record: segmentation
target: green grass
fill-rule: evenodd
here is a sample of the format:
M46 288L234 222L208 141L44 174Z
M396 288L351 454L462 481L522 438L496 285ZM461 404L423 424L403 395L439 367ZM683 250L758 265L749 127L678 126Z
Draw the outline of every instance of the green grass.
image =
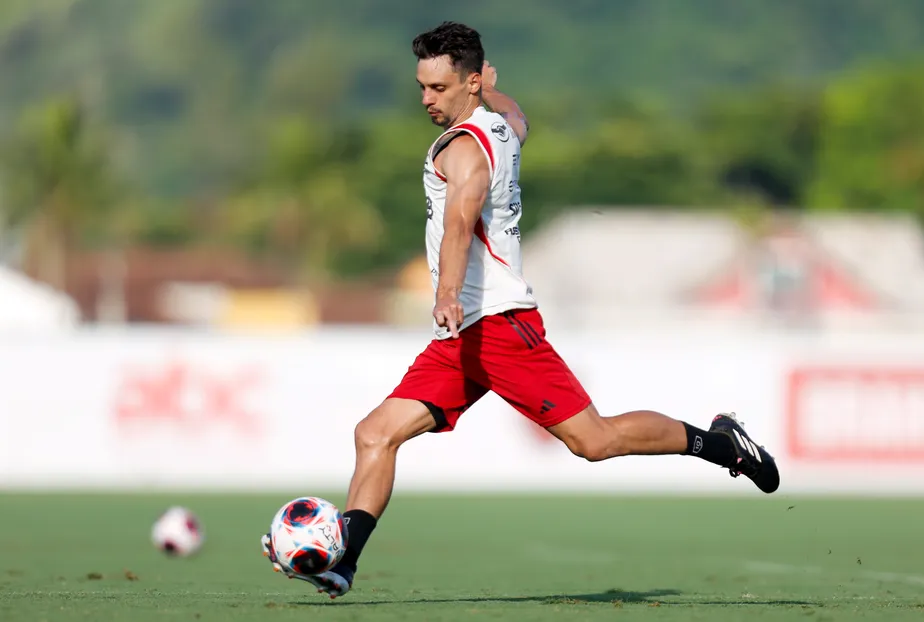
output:
M0 495L0 621L15 621L294 620L402 620L712 620L924 620L924 500L821 499L770 497L738 499L587 497L396 497L367 548L353 592L333 603L304 583L273 573L260 552L258 538L274 513L292 495ZM203 520L208 539L201 554L191 559L167 559L152 548L147 537L153 516L174 502L191 506Z

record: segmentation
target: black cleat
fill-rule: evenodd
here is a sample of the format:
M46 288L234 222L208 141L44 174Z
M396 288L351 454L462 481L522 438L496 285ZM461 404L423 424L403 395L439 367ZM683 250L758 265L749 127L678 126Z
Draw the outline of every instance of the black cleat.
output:
M756 444L746 433L742 426L735 417L735 413L721 413L714 418L708 432L716 432L726 434L731 440L737 456L733 464L727 466L732 477L737 477L742 474L750 478L761 491L768 494L774 492L778 489L780 482L779 472L774 459L763 447Z

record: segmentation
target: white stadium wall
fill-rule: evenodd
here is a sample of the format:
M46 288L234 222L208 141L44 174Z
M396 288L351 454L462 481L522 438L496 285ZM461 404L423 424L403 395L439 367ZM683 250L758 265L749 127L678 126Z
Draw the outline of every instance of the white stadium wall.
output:
M134 329L6 338L0 351L0 489L288 489L330 491L347 486L353 462L352 430L356 422L391 390L427 339L426 333L376 329L331 329L298 336L250 336L174 330ZM781 493L924 494L924 339L903 337L799 338L772 336L670 334L596 337L556 333L554 341L605 414L641 408L658 409L706 427L713 413L734 409L754 436L776 455L782 471ZM545 432L532 425L491 394L465 414L456 432L416 438L400 452L397 491L566 491L760 494L753 486L699 460L681 457L633 457L592 464L577 459Z

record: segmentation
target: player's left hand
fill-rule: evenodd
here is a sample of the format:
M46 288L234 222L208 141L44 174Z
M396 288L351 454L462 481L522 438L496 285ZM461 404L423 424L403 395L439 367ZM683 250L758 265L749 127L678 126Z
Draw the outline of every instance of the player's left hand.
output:
M483 64L481 75L482 75L482 81L483 87L494 88L497 81L497 71L486 59Z
M464 319L464 311L461 303L456 296L448 295L442 295L437 298L435 307L433 313L434 318L438 326L448 327L453 338L459 338L459 328L462 324Z

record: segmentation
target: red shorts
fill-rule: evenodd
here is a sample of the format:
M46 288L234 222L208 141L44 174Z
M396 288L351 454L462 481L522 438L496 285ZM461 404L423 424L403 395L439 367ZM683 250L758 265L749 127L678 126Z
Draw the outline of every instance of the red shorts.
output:
M390 397L421 401L429 408L437 423L436 432L451 431L463 413L489 391L493 391L518 411L539 425L547 427L563 422L588 407L592 400L564 361L545 339L546 333L540 313L535 309L510 311L485 317L461 331L458 339L433 340L416 359Z

